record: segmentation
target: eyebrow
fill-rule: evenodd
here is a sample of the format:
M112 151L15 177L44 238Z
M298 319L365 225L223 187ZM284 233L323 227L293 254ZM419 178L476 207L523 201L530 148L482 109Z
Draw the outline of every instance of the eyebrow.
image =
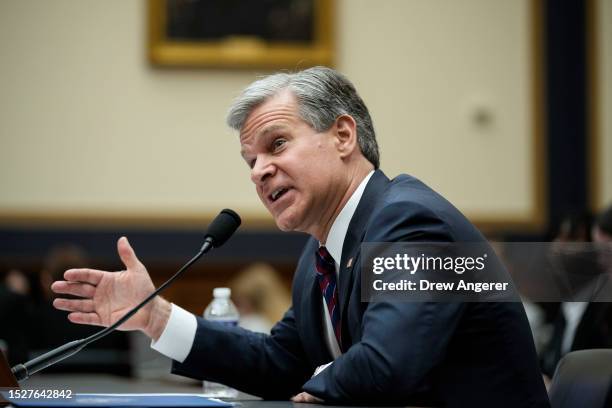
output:
M263 137L267 136L271 133L273 133L280 130L285 130L289 126L282 124L275 124L265 128L256 136Z

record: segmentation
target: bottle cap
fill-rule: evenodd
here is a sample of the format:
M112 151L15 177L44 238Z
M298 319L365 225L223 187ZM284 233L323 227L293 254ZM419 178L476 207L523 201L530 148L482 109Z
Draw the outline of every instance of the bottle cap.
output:
M219 288L214 288L213 293L214 298L229 298L231 294L231 289L226 287L217 287Z

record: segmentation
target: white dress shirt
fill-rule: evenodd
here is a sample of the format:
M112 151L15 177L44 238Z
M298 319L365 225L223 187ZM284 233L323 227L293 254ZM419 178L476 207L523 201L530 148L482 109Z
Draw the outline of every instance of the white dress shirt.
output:
M564 302L561 306L561 310L566 321L566 325L563 334L561 351L563 355L571 351L572 346L578 326L580 323L588 305L588 302Z
M351 220L362 196L368 181L374 172L372 171L364 178L336 218L333 223L328 235L326 243L320 243L321 246L325 246L334 260L337 280L337 287L339 288L340 279L339 272L340 268L339 263L341 259L344 242L348 229ZM324 333L326 344L334 359L338 357L342 354L339 347L333 328L327 305L324 298L322 296L323 309Z
M152 348L172 359L182 363L190 352L195 338L197 327L197 321L195 316L176 305L172 303L170 316L166 326L159 339L151 343ZM326 243L319 243L325 246L335 262L338 286L340 281L339 270L339 262L341 258L344 241L348 230L349 224L360 201L366 186L374 171L371 171L361 182L332 224ZM337 342L324 298L322 297L325 341L334 359L341 355L341 351ZM313 259L316 254L312 253Z

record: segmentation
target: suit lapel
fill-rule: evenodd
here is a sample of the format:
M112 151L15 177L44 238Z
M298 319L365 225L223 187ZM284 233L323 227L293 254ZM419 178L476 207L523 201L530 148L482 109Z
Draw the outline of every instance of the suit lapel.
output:
M364 236L367 223L377 201L389 183L390 181L381 170L376 170L368 182L362 196L350 222L344 242L342 252L339 275L339 291L340 313L342 324L342 350L346 350L351 344L345 318L349 297L349 293L355 279L354 271L360 271L360 268L355 265L359 261L358 257L360 249L360 245Z

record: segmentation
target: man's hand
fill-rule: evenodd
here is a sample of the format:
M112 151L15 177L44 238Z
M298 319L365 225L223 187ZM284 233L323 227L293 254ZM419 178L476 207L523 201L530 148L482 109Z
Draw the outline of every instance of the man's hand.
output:
M50 288L56 293L73 295L81 298L77 299L56 298L52 304L58 309L70 312L67 318L74 323L94 325L107 327L115 322L155 290L153 283L145 267L138 259L127 239L123 237L118 240L117 247L119 255L127 270L117 272L111 272L89 269L72 269L65 272L64 277L65 281L55 281ZM158 296L117 329L122 330L140 330L156 340L161 334L169 317L171 306L167 301Z
M291 401L297 403L323 403L324 401L310 394L305 392L302 392L298 394L291 398Z

